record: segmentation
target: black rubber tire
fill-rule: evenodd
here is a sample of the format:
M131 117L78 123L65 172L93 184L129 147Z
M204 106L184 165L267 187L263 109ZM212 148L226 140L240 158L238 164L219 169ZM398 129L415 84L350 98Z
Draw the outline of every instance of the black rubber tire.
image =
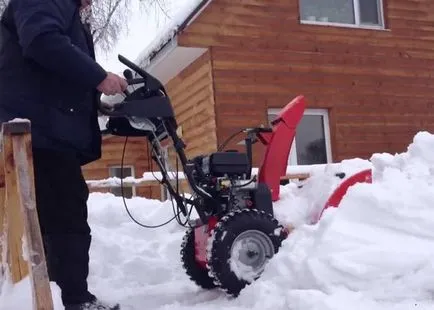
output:
M257 275L252 282L247 281L243 279L239 279L236 274L232 271L230 266L231 248L237 236L246 231L251 230L263 232L269 238L274 249L274 253L269 259L274 256L278 252L283 240L287 238L287 232L272 215L255 209L243 209L231 213L221 219L216 226L209 241L207 249L207 266L215 284L225 291L230 296L237 297L242 290L248 285L259 278L262 273Z
M181 261L184 269L186 273L192 281L202 288L207 289L212 289L218 287L214 283L212 278L208 274L208 269L204 268L197 263L195 259L195 250L194 233L194 229L190 228L186 231L182 241L180 255L181 253Z

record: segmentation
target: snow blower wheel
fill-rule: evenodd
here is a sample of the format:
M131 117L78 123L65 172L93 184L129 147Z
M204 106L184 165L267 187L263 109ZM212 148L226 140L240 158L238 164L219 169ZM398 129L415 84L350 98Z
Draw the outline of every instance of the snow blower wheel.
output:
M207 251L207 266L216 284L228 294L237 297L242 289L243 289L261 276L268 261L278 252L282 242L286 237L284 229L273 216L264 212L253 209L243 209L243 210L232 212L228 215L223 217L218 223L209 239Z
M183 241L181 245L181 259L184 270L191 280L204 289L212 289L217 287L214 283L212 278L208 274L208 269L204 268L198 264L195 258L195 248L194 233L194 229L190 228L186 231L184 236Z

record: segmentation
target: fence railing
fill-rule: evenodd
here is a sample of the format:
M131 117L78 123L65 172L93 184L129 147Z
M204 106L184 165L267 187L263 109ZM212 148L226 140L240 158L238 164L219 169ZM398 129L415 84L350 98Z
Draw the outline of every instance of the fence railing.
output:
M147 186L158 185L160 184L158 180L161 180L162 176L161 172L157 171L153 172L145 172L141 178L128 177L121 179L116 177L112 177L98 180L88 180L86 181L89 187L94 189L103 188L118 187L121 185L121 181L124 186ZM319 164L317 165L311 165L289 166L287 168L285 176L281 177L281 181L290 180L303 180L309 178L312 173L323 171L327 168L338 164ZM184 172L180 171L177 175L179 180L185 180ZM257 175L258 171L258 168L252 168L252 175ZM169 176L175 176L177 172L169 172Z
M161 184L162 175L160 171L155 171L153 172L145 172L140 178L128 177L121 179L116 177L112 177L98 180L88 180L86 181L89 187L92 191L107 191L107 189L111 189L119 188L122 184L124 187L134 187L135 191L140 188L153 187L158 187L160 192L159 196L152 196L163 201L167 200L170 196L167 189ZM282 184L286 184L292 181L302 181L307 179L317 173L323 173L329 170L336 172L340 171L342 167L340 163L329 163L325 164L303 165L291 165L286 167L286 175L280 178ZM174 172L169 172L172 183L176 181L175 176L179 179L180 192L186 193L190 193L190 188L183 172L179 171L178 173ZM252 175L257 175L259 168L252 168ZM146 196L146 191L142 191L142 195Z

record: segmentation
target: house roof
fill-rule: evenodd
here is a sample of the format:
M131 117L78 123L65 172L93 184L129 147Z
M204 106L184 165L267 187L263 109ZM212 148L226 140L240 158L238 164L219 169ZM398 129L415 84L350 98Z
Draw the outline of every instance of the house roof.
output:
M187 3L183 9L176 15L170 21L157 35L155 39L150 43L146 49L141 52L136 61L137 63L146 68L158 55L162 51L173 43L176 39L177 34L184 30L201 12L212 0L186 0Z

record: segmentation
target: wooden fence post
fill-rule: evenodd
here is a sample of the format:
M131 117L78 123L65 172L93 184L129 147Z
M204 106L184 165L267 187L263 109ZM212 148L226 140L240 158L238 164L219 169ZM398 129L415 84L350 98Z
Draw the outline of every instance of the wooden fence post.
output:
M53 304L48 275L46 262L36 205L34 181L33 160L31 143L30 122L23 119L23 121L13 121L2 124L2 146L3 158L2 163L4 168L0 170L0 180L3 176L3 193L4 199L2 199L0 190L0 201L5 201L0 210L0 221L3 222L2 235L6 243L3 243L2 256L3 268L8 268L12 282L16 283L29 276L31 285L34 310L53 310Z

